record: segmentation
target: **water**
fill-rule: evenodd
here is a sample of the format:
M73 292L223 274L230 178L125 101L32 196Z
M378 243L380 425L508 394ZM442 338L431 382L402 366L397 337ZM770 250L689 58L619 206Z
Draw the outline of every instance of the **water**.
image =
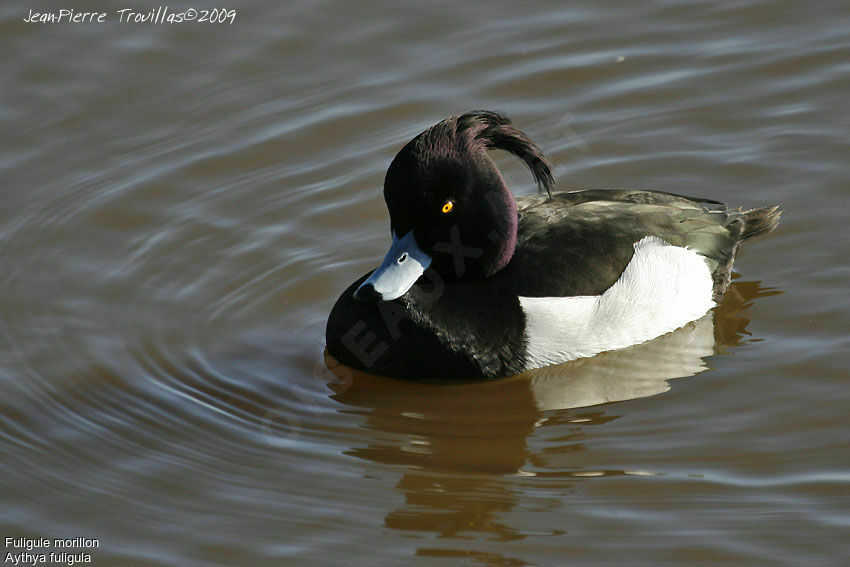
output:
M849 559L850 476L847 426L850 310L848 304L847 160L850 155L850 12L844 2L681 2L668 0L627 6L549 2L532 9L510 2L351 5L343 2L231 3L238 13L235 24L119 24L114 3L68 6L111 13L104 24L24 24L30 5L8 3L1 8L0 173L0 533L5 538L95 538L100 547L85 549L95 565L826 565L844 565ZM779 204L786 210L779 231L742 249L731 291L712 317L647 345L493 383L446 387L399 383L349 372L324 359L324 321L340 290L380 261L388 242L388 218L379 192L386 167L400 146L428 125L473 107L504 111L547 151L557 167L559 187L648 188L697 195L749 207ZM526 171L508 155L497 159L517 195L536 190Z

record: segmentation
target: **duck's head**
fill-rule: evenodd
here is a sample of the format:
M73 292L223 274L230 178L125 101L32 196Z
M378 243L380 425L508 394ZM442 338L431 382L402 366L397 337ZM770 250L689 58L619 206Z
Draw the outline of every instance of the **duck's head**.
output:
M509 117L488 111L474 111L440 122L415 137L396 156L389 167L384 184L384 197L391 217L392 245L382 263L355 292L355 298L362 301L391 300L403 296L429 267L447 281L479 279L489 277L505 267L513 255L517 234L517 214L516 203L501 174L486 151L492 149L505 150L519 157L530 169L541 190L550 191L554 182L550 165L541 151L526 135L512 126Z

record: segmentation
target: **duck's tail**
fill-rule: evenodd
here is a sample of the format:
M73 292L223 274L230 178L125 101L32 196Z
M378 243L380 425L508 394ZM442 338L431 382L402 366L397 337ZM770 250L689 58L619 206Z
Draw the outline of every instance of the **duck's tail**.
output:
M732 213L733 221L726 226L735 242L725 260L721 262L713 272L714 286L714 300L718 302L730 283L733 260L738 249L743 241L772 232L778 225L780 216L782 212L777 206L745 210L738 209ZM743 220L743 228L740 227Z
M753 209L744 212L744 228L740 239L746 240L772 232L778 226L780 217L783 211L779 210L778 206Z

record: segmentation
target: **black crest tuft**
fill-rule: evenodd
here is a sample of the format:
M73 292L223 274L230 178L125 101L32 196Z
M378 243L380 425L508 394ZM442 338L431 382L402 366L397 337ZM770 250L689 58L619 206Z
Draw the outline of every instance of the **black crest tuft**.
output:
M498 113L482 110L474 110L457 117L457 134L468 132L474 136L474 140L482 142L487 149L498 149L506 151L520 158L530 170L541 191L545 190L551 197L551 191L554 186L554 180L551 164L541 150L529 137L512 125L510 118Z

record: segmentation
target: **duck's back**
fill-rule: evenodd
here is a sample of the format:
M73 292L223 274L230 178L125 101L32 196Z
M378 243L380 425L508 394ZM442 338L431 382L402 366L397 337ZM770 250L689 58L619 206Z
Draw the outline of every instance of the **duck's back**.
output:
M730 211L723 203L660 192L633 190L584 190L554 194L550 196L529 196L518 199L519 215L518 241L514 257L502 276L523 297L559 297L600 295L618 280L633 257L636 243L648 236L656 237L673 246L687 247L705 258L712 274L714 299L718 298L728 286L734 253L743 240L768 232L777 226L779 213L775 208Z

